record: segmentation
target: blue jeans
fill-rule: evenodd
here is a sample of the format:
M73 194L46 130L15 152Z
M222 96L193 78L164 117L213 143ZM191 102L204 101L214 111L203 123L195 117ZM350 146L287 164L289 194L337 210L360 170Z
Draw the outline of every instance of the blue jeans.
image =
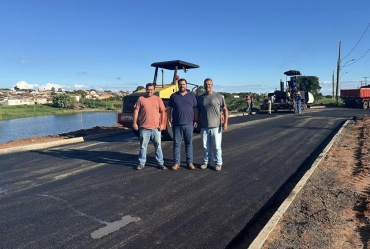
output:
M301 112L301 101L299 101L297 102L297 106L298 114L302 113Z
M174 139L173 147L173 151L174 163L176 164L180 164L181 162L181 158L180 154L181 148L182 137L184 137L185 150L186 156L186 164L193 163L193 146L192 142L193 136L193 132L194 128L193 124L189 124L187 125L182 125L174 126L172 127L173 131L173 141Z
M141 165L145 165L146 161L146 157L148 144L151 138L155 149L155 155L158 165L163 165L164 161L163 159L163 155L161 147L161 133L157 128L153 129L148 129L140 128L140 144L139 161Z
M251 103L248 103L247 101L246 106L246 113L250 114L251 110Z
M214 152L214 158L217 165L221 165L223 164L222 157L222 151L221 147L222 139L222 129L221 127L217 127L215 128L201 128L200 134L203 142L204 159L204 163L206 164L210 164L212 160L212 149Z

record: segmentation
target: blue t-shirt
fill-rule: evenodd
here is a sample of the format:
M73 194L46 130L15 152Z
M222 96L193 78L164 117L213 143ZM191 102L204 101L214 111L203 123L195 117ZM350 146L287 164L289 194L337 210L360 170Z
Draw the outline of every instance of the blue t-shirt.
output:
M177 126L178 125L184 125L193 124L194 118L194 110L197 106L197 102L196 98L193 93L189 92L183 96L178 92L172 94L169 100L168 105L168 106L172 108L172 121L173 125Z

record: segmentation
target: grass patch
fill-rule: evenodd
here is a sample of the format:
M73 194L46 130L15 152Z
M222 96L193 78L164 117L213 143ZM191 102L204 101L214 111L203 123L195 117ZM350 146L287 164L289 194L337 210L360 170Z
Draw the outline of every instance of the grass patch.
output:
M318 105L333 106L337 106L336 103L336 99L332 99L331 97L329 98L323 98L316 100L315 100L313 105ZM340 97L338 100L338 105L340 106L344 106L343 100Z
M121 109L117 110L109 108L110 110L103 108L97 108L75 109L62 109L54 107L47 105L18 105L16 106L0 106L0 120L7 120L19 118L38 116L51 115L64 115L76 113L87 112L116 112Z

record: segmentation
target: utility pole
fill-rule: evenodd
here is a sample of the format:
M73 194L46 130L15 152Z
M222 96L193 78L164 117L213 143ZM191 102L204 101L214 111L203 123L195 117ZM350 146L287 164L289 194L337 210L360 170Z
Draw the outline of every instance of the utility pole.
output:
M335 92L335 87L334 76L334 72L333 70L332 79L332 99L336 98L335 97L334 92L335 94L334 90Z
M360 81L360 85L362 88L362 82L363 82L365 81Z
M367 86L367 78L370 78L368 77L363 77L365 80L365 86Z
M339 47L339 51L337 65L337 72L336 87L336 104L338 107L338 100L339 84L339 80L340 70L340 66L341 58L340 60L341 52L341 42L340 40Z

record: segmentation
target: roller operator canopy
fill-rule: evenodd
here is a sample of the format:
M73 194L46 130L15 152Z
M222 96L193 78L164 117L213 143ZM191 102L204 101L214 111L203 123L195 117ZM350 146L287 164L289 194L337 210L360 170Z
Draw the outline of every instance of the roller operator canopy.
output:
M179 60L175 60L171 61L157 62L151 64L152 67L156 67L165 69L170 70L175 70L177 65L177 69L186 69L199 68L199 65Z
M300 71L296 70L290 70L283 73L288 76L292 76L301 75Z

